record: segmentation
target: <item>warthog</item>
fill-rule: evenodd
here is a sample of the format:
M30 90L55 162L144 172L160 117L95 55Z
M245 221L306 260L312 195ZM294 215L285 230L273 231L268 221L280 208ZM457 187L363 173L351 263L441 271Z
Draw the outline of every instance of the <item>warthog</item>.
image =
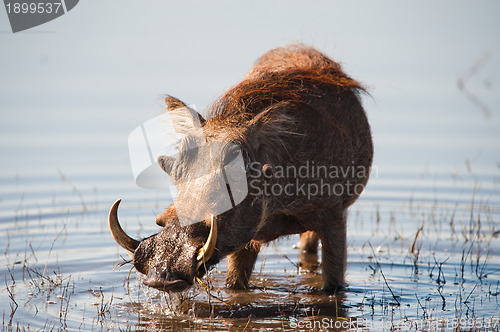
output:
M118 243L131 254L135 268L146 276L143 284L165 291L181 291L192 285L195 277L201 277L224 257L228 256L227 287L246 288L261 245L286 235L300 234L299 246L307 252L316 252L319 239L322 244L322 263L323 289L328 292L340 290L345 284L344 276L346 267L346 210L359 196L368 181L373 154L371 131L358 94L364 91L362 86L343 72L340 65L317 50L303 45L292 45L274 49L264 54L240 83L232 88L210 107L210 119L199 119L207 142L227 142L242 149L249 193L243 201L230 210L207 218L203 221L181 226L174 204L156 217L156 223L162 227L161 232L140 241L130 238L119 225L117 214L119 199L111 208L109 218L111 232ZM179 155L176 159L164 156L158 158L159 165L173 178L196 163L197 155L192 153L186 158L186 140L179 145ZM168 112L183 107L184 103L168 95L165 100ZM223 151L230 156L232 151Z

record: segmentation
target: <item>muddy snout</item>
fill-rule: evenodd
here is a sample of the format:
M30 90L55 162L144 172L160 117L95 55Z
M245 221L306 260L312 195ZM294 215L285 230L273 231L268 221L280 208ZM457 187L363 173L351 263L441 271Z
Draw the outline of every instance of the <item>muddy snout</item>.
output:
M152 236L143 240L135 251L133 263L137 271L144 275L143 284L147 286L155 288L162 291L176 292L185 290L193 284L193 280L196 273L194 257L196 249L188 245L180 243L177 247L174 240L165 236L170 233L164 232Z

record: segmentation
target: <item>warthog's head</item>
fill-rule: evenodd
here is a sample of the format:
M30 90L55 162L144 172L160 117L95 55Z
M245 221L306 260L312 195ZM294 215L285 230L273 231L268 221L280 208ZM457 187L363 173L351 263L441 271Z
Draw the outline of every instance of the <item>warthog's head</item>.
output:
M164 212L157 216L156 223L164 228L159 233L140 241L130 238L119 225L117 213L120 200L116 201L109 213L109 226L114 238L131 256L136 269L147 276L144 282L148 286L167 291L181 291L190 286L195 278L204 274L209 266L219 262L220 250L213 256L217 240L217 215L229 210L244 199L247 194L247 182L243 158L239 145L225 141L207 141L202 129L204 121L197 113L178 100L170 96L166 98L167 107L177 131L187 134L178 144L178 156L175 158L163 155L158 158L158 164L170 177L178 189L178 195L175 203Z

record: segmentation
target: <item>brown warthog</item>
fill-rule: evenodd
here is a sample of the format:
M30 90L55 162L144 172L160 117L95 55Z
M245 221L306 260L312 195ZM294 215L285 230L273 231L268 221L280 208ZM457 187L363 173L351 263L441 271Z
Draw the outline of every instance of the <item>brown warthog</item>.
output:
M174 205L156 217L156 223L163 227L159 233L140 241L129 238L119 225L117 214L119 200L114 204L109 215L110 228L115 240L131 254L135 268L146 276L144 284L164 291L181 291L192 285L194 278L203 276L210 267L216 264L224 257L228 256L227 287L246 288L261 245L285 235L300 234L300 248L315 253L319 238L322 244L322 259L323 289L328 292L343 288L346 263L346 210L360 195L368 180L373 154L373 148L369 124L359 98L362 86L343 72L340 65L312 47L294 45L286 47L273 49L262 56L240 84L233 87L211 106L209 120L199 119L207 142L224 142L233 147L237 145L242 153L248 193L241 203L228 211L182 227ZM176 159L164 156L158 158L159 165L174 179L197 163L196 149L185 156L189 141L188 136L179 146L179 155ZM166 99L167 110L172 111L186 105L169 95ZM223 150L223 159L234 154L233 148ZM184 195L180 188L178 199Z

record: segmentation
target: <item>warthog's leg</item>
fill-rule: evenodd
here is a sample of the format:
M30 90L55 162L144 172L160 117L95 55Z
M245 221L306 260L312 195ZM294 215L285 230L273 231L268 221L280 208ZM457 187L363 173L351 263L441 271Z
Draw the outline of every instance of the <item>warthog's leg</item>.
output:
M313 254L317 254L318 247L319 237L317 233L313 231L306 231L308 232L301 233L300 236L298 244L298 248L302 250L303 253Z
M321 230L318 231L322 244L322 264L323 280L323 290L327 292L334 292L343 289L345 281L344 280L344 276L347 263L346 225L346 211L341 212L337 211L333 211L328 217L332 221L325 223Z
M260 243L256 241L250 241L247 245L238 251L228 256L228 268L226 278L226 285L229 287L239 289L247 289L248 283L251 274L260 249Z
M313 272L317 271L319 265L317 252L318 252L319 235L313 231L308 231L301 234L297 246L300 250L299 257L299 266L302 271Z

